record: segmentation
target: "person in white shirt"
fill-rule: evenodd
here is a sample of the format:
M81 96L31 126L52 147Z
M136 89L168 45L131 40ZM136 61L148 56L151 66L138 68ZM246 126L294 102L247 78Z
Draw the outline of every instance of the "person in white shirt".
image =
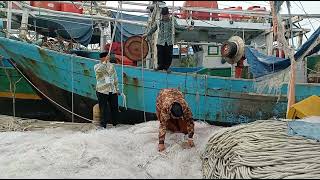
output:
M110 57L107 52L102 52L104 53L100 53L100 63L99 63L94 66L94 70L96 75L97 84L96 85L96 94L98 99L100 110L102 114L101 127L107 128L106 127L107 124L112 123L114 127L116 124L117 126L118 110L118 97L119 93L118 80L117 74L114 66L110 61Z

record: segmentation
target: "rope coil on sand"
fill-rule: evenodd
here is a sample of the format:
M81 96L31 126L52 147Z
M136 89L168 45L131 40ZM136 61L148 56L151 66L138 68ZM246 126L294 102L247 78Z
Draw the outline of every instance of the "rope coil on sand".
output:
M268 178L288 178L292 179L301 178L316 178L320 177L320 143L316 141L307 139L300 137L287 135L287 122L276 120L263 120L244 125L223 129L214 134L209 140L204 151L201 156L202 164L203 178L208 178L212 179L221 178L234 179L247 178L245 179L257 178L261 179Z

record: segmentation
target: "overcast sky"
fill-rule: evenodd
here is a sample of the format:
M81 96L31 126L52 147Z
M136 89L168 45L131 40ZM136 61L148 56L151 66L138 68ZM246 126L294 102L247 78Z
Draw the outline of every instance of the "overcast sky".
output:
M296 14L304 14L303 8L308 14L319 14L320 1L290 1L291 3L291 13ZM218 1L219 10L220 9L232 6L241 6L244 10L253 5L263 6L267 8L267 10L270 10L269 1ZM312 31L307 34L308 38L313 32L313 29L308 19L304 20L300 22L301 27L307 28L311 30ZM320 19L311 19L310 17L310 20L315 30L319 27L320 23ZM123 8L139 9L140 8L144 9L144 7L138 6L129 5L123 4ZM118 2L116 1L107 1L107 5L115 7L117 7ZM185 1L174 1L175 6L182 6L184 2ZM286 14L288 13L287 9L285 5L283 5L282 8L281 13ZM172 5L173 1L165 1L167 5ZM149 2L147 0L143 2L147 3ZM133 2L139 2L137 1L130 1ZM141 3L144 1L140 1L140 2ZM136 13L131 13L134 14Z

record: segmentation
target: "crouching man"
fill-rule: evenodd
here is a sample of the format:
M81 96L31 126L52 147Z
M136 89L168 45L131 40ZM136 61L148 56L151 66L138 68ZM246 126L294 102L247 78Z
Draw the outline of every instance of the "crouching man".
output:
M193 148L194 144L193 142L194 128L194 122L192 117L192 113L187 103L184 98L183 94L177 89L162 89L159 93L157 97L156 104L156 113L157 117L160 122L159 133L159 142L158 149L161 153L165 148L164 142L165 140L166 130L168 129L169 131L181 133L188 134L188 146Z

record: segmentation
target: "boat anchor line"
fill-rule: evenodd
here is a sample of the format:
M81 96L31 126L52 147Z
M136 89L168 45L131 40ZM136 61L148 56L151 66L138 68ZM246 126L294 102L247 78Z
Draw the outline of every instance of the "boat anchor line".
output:
M141 69L142 69L141 71L142 75L141 73L142 77L142 83L143 89L142 87L143 93L143 97L142 95L143 100L143 104L144 118L145 123L146 121L146 116L145 105L144 90L145 89L144 82L144 65L143 54L144 56L143 51L143 38L141 38L141 60L142 64ZM123 62L122 65L123 67Z
M55 101L53 100L48 96L44 93L31 82L20 70L11 60L9 60L14 67L28 82L39 92L44 96L50 101L56 105L69 113L85 120L91 122L93 122L93 120L86 118L82 116L67 109Z
M124 92L124 85L123 81L124 77L124 67L123 50L123 39L122 41L123 35L123 31L122 22L121 25L121 32L120 30L121 38L121 62L122 60L121 69L122 73L121 73L122 78L121 83L122 84L121 89L121 94L123 105L127 111L127 109L126 96ZM115 24L113 29L113 33L111 39L110 48L109 46L108 56L110 56L111 51L113 44L114 39L115 37L116 29L118 21L116 21L115 20ZM122 1L119 1L118 4L116 19L117 20L119 19L119 13L121 16L121 20L122 18Z

